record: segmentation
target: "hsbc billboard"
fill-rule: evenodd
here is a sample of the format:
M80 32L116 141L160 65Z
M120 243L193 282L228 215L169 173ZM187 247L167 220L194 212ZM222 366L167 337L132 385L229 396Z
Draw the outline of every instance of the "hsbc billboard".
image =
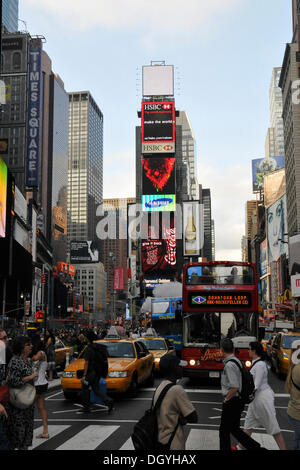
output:
M142 102L141 126L142 136L142 147L143 145L142 153L175 153L175 101L163 101L161 102Z

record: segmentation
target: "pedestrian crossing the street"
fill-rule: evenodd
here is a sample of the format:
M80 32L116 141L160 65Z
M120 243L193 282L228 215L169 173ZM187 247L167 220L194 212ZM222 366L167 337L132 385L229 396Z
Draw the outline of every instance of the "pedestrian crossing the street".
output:
M134 449L130 435L122 438L124 442L120 442L116 434L121 427L120 425L108 425L92 424L81 429L74 435L70 436L68 431L72 431L72 425L48 425L50 439L38 439L34 437L32 447L29 450L42 450L41 446L45 449L45 441L47 441L47 449L60 450L106 450L105 443L109 440L111 449L111 443L116 441L116 446L115 450L125 451ZM219 450L219 433L218 429L202 429L192 428L187 430L186 450L190 451L193 450ZM279 450L272 436L262 433L254 433L252 437L260 443L264 447L270 450ZM43 432L43 427L39 427L34 430L34 436L36 436ZM56 442L56 445L52 446L51 441ZM61 437L66 434L65 438Z

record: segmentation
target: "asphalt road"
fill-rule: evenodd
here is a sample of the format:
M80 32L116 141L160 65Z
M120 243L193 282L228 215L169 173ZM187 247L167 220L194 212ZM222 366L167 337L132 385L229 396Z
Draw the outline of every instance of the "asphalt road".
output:
M134 426L146 409L150 407L153 391L162 379L156 378L154 388L140 388L137 398L130 398L126 396L115 397L115 409L110 413L100 405L86 414L79 412L82 408L80 400L69 401L65 400L59 385L49 389L46 400L50 438L46 440L34 438L32 450L73 450L77 449L94 450L133 450L132 442L130 437ZM221 399L219 382L215 379L192 382L185 378L181 382L186 390L198 413L198 424L186 425L185 429L187 450L219 450L218 434L221 412ZM270 370L269 377L270 384L275 394L275 403L278 421L282 431L288 449L292 450L293 433L289 424L286 412L289 397L285 391L284 381L277 378ZM263 446L271 450L276 450L277 446L273 438L267 435L263 429L257 429L253 437L261 442ZM34 436L41 432L41 419L36 409Z

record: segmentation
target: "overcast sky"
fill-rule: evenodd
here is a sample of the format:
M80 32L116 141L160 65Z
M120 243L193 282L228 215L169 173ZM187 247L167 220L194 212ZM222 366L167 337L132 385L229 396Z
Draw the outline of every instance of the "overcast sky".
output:
M216 259L241 260L241 238L245 231L245 201L254 198L251 186L251 159L264 157L265 138L269 122L269 88L273 66L281 66L286 43L292 38L291 0L140 0L20 0L19 18L25 22L28 32L45 36L46 40L44 48L52 60L53 71L62 77L67 91L89 90L104 114L104 197L120 197L135 196L135 126L139 124L137 113L141 99L141 66L150 64L151 60L162 60L175 66L175 94L176 108L187 112L197 141L198 178L203 187L211 188L212 202L212 215L215 220L216 234ZM20 22L19 29L25 29L24 23Z

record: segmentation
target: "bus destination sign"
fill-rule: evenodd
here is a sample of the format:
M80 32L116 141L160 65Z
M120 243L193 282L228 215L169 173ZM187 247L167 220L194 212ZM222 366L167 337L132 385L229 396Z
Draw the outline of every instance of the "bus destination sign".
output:
M243 293L229 292L224 293L214 292L209 294L203 294L189 293L189 304L190 308L203 309L210 307L210 308L217 307L236 307L247 308L251 307L251 294L248 292Z

